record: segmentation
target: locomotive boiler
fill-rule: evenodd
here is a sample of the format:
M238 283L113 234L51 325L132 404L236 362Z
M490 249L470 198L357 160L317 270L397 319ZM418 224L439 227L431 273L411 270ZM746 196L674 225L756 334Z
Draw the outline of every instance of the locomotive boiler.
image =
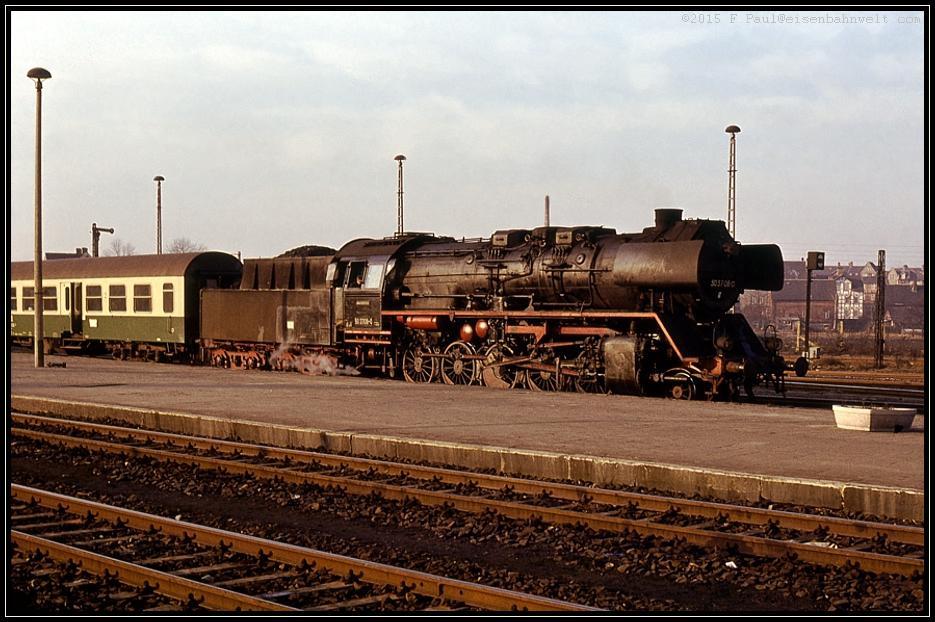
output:
M681 315L700 321L710 321L728 312L744 289L779 290L784 282L781 250L775 245L740 245L732 239L721 221L683 221L679 209L658 209L655 224L638 234L616 234L615 230L601 227L542 227L530 230L497 231L489 241L463 242L431 240L404 254L396 265L400 295L410 299L409 307L435 307L442 301L447 308L492 307L502 301L508 308L556 308L649 310Z

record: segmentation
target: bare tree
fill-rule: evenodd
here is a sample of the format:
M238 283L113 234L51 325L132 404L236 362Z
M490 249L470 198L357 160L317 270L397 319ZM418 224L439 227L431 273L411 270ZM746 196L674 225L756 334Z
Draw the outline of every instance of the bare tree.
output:
M206 247L202 244L194 242L186 237L174 239L167 247L167 253L184 253L202 251L206 250Z
M133 245L118 238L112 238L109 249L104 253L109 256L127 256L134 255L136 251L135 247Z

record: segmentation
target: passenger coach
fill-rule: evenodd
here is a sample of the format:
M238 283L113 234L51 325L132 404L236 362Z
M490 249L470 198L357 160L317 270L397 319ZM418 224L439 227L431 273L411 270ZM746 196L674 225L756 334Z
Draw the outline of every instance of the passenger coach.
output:
M193 253L69 259L43 262L43 296L44 346L47 352L56 347L73 352L112 350L115 356L124 358L134 353L156 359L194 350L198 338L200 305L199 292L205 288L228 287L241 281L242 265L236 257L222 252ZM34 328L34 283L33 262L12 262L10 289L11 333L14 341L32 343Z

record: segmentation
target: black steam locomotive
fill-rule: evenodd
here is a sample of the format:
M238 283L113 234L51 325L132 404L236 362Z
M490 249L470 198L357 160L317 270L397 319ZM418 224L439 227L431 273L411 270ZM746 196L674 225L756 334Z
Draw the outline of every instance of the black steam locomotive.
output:
M742 315L730 312L742 290L780 290L784 282L781 250L776 245L742 245L733 240L722 221L683 220L678 209L657 209L655 225L628 235L604 227L545 227L497 231L488 239L464 240L414 233L379 239L356 239L332 254L246 261L238 289L202 289L198 344L201 359L222 365L287 367L328 352L343 366L401 376L410 382L480 383L495 387L668 395L675 398L730 399L765 382L781 390L786 365L775 334L759 339Z

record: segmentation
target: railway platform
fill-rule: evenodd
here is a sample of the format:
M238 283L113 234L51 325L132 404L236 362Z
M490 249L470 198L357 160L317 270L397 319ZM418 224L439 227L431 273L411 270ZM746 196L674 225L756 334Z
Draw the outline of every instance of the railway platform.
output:
M634 485L689 494L835 507L877 515L922 520L925 502L925 417L917 416L911 430L895 433L867 433L837 429L831 410L564 393L495 390L490 388L408 384L401 381L339 376L308 376L295 373L225 369L73 357L48 356L47 360L67 366L35 370L30 353L13 353L10 390L13 410L98 418L109 417L173 432L224 437L302 448L324 447L328 449L495 469L526 475Z

